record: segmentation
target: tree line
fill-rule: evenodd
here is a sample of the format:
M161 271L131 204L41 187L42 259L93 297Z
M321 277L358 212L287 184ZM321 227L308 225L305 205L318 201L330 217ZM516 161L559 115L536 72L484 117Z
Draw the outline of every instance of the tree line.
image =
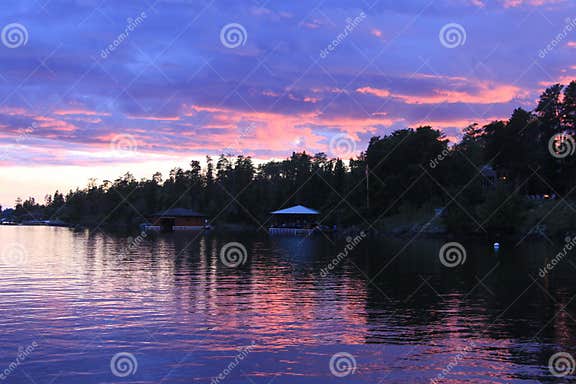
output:
M320 210L325 224L372 226L377 227L388 218L418 211L433 212L435 208L442 208L441 223L451 232L513 232L534 218L535 212L553 200L562 204L557 212L546 212L556 220L556 227L576 227L566 210L571 213L573 208L569 203L576 193L576 174L573 136L576 132L576 81L565 86L560 84L551 86L543 92L534 110L515 109L508 120L494 121L484 126L473 124L466 128L460 141L452 146L442 132L429 126L397 130L387 135L373 137L361 155L346 161L324 154L293 153L288 159L255 164L249 156L220 155L216 160L207 155L204 169L199 161L191 161L188 169L174 168L166 177L158 172L149 177L138 180L129 172L112 181L97 182L92 179L85 188L50 194L41 205L31 198L17 201L13 215L17 220L47 218L56 218L72 223L95 225L101 223L131 226L143 222L150 213L173 207L191 208L209 215L214 222L259 226L265 223L270 211L292 205L301 204ZM549 218L543 218L542 223L550 223Z

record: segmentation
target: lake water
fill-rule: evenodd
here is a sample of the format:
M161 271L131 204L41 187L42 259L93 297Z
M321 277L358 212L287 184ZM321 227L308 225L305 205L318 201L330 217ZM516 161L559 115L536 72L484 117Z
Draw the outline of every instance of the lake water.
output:
M465 264L450 269L441 263L438 254L444 240L384 240L362 239L345 258L336 256L345 249L346 239L256 236L241 234L216 235L170 234L133 240L121 236L60 228L34 227L0 227L0 370L6 383L62 384L67 383L393 383L513 383L568 382L574 375L556 379L549 370L549 358L560 351L576 357L575 258L569 254L543 279L538 272L564 245L529 241L519 244L503 242L498 253L486 242L461 241L467 252ZM238 241L246 248L246 261L237 267L224 265L220 256L223 246ZM224 261L231 266L235 260L232 256Z

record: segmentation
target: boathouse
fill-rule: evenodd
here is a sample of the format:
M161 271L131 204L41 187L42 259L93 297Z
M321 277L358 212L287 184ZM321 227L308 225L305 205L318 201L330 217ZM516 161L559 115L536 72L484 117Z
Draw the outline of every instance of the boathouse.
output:
M317 219L320 212L310 208L301 205L298 205L291 207L271 212L272 220L272 225L269 230L270 233L308 233L314 231L318 224Z
M206 215L202 214L190 209L180 208L173 208L158 212L150 216L149 223L146 227L146 229L167 232L182 230L196 230L208 228L207 219Z

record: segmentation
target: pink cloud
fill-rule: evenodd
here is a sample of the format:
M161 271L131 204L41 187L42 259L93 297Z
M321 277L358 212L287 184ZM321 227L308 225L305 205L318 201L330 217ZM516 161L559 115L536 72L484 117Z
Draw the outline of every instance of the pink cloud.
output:
M542 6L556 4L564 2L564 0L504 0L502 5L506 8L512 8L522 6L533 6L537 7Z
M346 93L346 90L340 88L334 87L321 87L317 88L313 88L310 90L314 93L330 93L339 94Z
M82 109L66 109L62 110L63 109L54 111L54 114L61 116L76 115L97 116L110 116L110 113L100 112L90 110Z
M318 112L313 112L290 115L266 112L250 112L231 110L194 105L187 108L187 115L194 116L197 111L210 111L210 126L216 121L219 128L232 126L239 127L249 122L250 126L248 134L242 135L239 128L230 130L224 130L216 137L211 139L210 143L204 145L204 149L235 148L242 148L245 153L265 151L284 153L288 150L327 151L327 136L330 132L347 134L357 142L361 139L359 135L363 133L376 133L377 129L383 125L390 125L400 120L388 118L384 116L375 116L371 118L331 118L324 116Z
M498 0L498 2L494 1L497 5L501 5L505 8L514 8L524 6L540 7L541 6L557 4L565 2L565 0ZM492 1L482 0L469 0L469 3L479 8L485 8L487 4L490 5Z
M563 75L558 77L553 81L540 81L538 84L543 87L549 87L556 84L561 84L566 85L570 83L576 79L576 76L572 75ZM576 70L576 66L574 66L570 68ZM539 91L541 92L545 89L541 89Z
M29 116L30 114L26 110L22 108L6 107L1 107L0 110L0 114L3 114L13 116L17 115L24 116Z
M266 90L262 92L262 95L270 97L279 97L280 95L280 94L270 90Z
M430 104L453 103L488 104L508 103L518 97L524 97L528 96L527 92L516 86L510 85L491 85L483 82L476 92L459 91L449 90L434 90L433 95L423 96L399 95L397 97L409 104Z
M137 120L158 121L179 121L181 117L177 116L169 116L165 117L155 116L145 116L127 115L126 117L129 119L133 120Z
M309 29L317 29L321 28L323 24L320 20L316 19L315 19L311 21L306 21L301 23L302 26Z
M85 116L72 116L74 117L69 117L69 120L88 123L93 124L98 124L102 122L102 119L98 117L93 117L89 116L83 117Z
M506 120L509 118L506 116L494 116L486 118L472 120L466 119L444 120L417 120L409 125L413 127L424 126L430 126L436 129L457 128L462 130L471 124L476 123L481 126L488 124L493 121L498 120Z
M209 112L213 113L218 112L226 112L226 109L218 107L212 107L196 105L191 105L193 106L189 107L190 111L195 112ZM187 114L187 116L191 116L194 114Z
M34 118L37 123L37 127L51 129L57 131L68 132L72 132L77 130L78 128L74 125L66 121L44 116L38 116Z
M374 28L375 29L372 29L370 33L374 36L377 36L375 37L381 38L383 35L382 31L378 29Z
M434 89L431 94L421 95L416 95L401 93L396 93L386 89L380 89L369 86L357 89L356 92L367 94L382 98L392 97L403 101L407 104L426 104L459 103L481 104L506 103L511 101L519 97L528 97L528 92L514 85L499 85L488 82L482 82L474 83L470 82L470 84L455 84L454 89ZM465 86L472 87L474 90L457 90L457 88L462 88Z
M368 94L376 96L382 98L386 98L390 96L391 95L390 91L389 91L385 89L380 89L367 86L360 88L356 89L356 93L357 92L364 94Z

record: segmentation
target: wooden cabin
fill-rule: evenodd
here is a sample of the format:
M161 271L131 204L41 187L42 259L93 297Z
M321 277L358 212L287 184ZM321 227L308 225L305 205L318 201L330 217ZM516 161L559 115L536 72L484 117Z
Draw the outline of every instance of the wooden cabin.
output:
M316 230L318 226L317 219L320 213L313 209L301 205L297 205L292 207L287 208L271 212L272 220L272 225L269 229L269 233L274 234L308 234Z
M149 223L145 225L145 229L164 232L168 232L186 230L196 230L209 229L210 227L207 221L207 217L203 214L197 212L190 209L180 208L173 208L155 213L148 218Z

